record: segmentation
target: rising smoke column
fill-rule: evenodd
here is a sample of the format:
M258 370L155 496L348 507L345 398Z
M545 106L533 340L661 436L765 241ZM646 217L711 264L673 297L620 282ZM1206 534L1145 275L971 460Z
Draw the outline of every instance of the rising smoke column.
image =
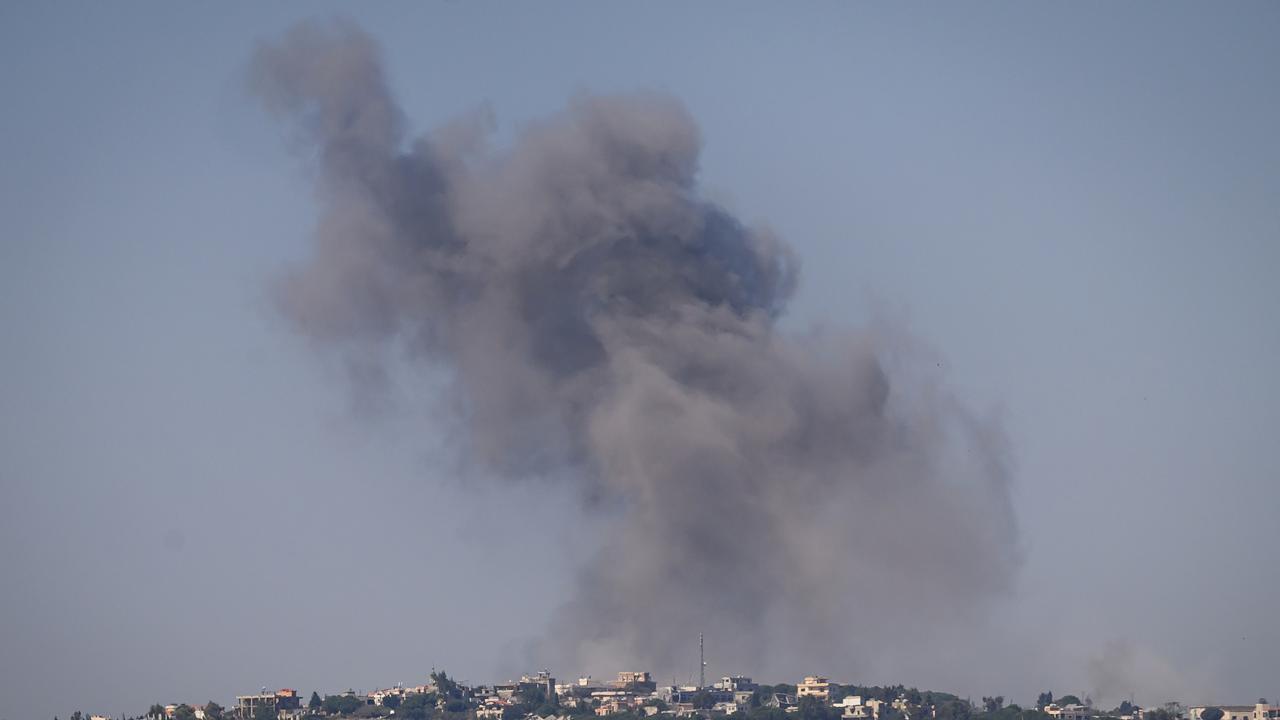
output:
M929 365L895 329L792 335L775 325L796 285L797 261L789 247L765 229L746 225L698 194L699 130L681 103L664 95L578 96L565 110L526 130L508 150L488 150L489 120L482 112L410 142L370 37L346 22L304 24L258 50L251 65L252 88L269 111L291 122L316 159L320 216L311 259L282 282L280 306L302 335L346 359L364 379L387 371L382 359L400 353L449 372L468 459L486 475L556 479L576 484L612 527L533 659L569 671L618 667L686 668L696 633L708 632L720 667L848 670L863 647L918 630L966 620L1008 587L1017 562L1006 463L999 433L955 404L920 367Z

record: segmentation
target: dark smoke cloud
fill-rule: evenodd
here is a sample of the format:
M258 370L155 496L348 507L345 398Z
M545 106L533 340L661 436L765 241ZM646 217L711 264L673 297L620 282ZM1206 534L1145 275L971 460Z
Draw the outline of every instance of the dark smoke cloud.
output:
M486 147L491 121L483 112L411 141L370 37L348 23L304 24L258 51L251 66L252 87L268 110L288 120L315 158L321 207L313 257L282 284L281 307L302 334L345 358L363 379L386 373L385 359L400 353L449 372L467 457L487 475L575 482L611 528L531 659L566 671L641 666L661 671L687 670L697 632L708 632L718 667L757 671L820 667L851 673L861 652L894 637L924 637L930 629L971 619L1010 583L1016 562L1005 455L998 430L973 418L929 378L909 340L890 327L853 333L790 334L775 325L796 285L797 261L790 248L766 229L747 225L698 194L699 130L681 103L665 95L579 96L562 112L530 128L507 150Z

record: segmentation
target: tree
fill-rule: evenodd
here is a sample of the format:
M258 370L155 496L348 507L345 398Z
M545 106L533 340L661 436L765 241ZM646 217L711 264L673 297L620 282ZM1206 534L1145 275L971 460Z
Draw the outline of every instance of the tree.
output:
M1063 706L1068 705L1082 705L1081 700L1077 696L1069 694L1058 699L1058 704Z
M985 712L992 713L999 711L1003 707L1004 703L1003 696L996 696L994 697L983 697L982 701Z
M461 692L456 682L448 677L442 669L440 672L431 672L430 677L436 687L437 692L442 696L448 698L454 697L461 698Z
M397 718L403 717L409 720L424 720L431 714L435 707L435 700L433 694L421 694L415 693L405 697L398 708L396 714Z
M1037 708L1042 709L1046 706L1054 702L1052 691L1047 691L1039 694L1037 701Z
M400 695L390 694L383 697L382 705L385 707L393 710L398 708L402 702L402 698Z
M693 695L692 702L695 709L710 709L714 704L711 694L706 689L702 689Z
M264 703L259 704L255 707L253 720L277 720L278 712L274 703Z
M798 700L796 715L802 720L826 720L826 710L825 703L817 697L810 695L806 695Z
M211 700L206 704L204 709L206 720L223 720L225 713L225 708Z
M1201 714L1201 720L1221 720L1225 712L1221 708L1215 707L1208 707Z
M193 709L187 704L183 703L176 708L173 714L173 720L195 720L195 714Z
M968 702L961 700L946 700L936 705L934 716L937 720L971 720L972 709Z
M328 714L349 715L357 710L360 706L364 704L361 699L357 697L353 694L333 695L329 695L325 697L322 706Z
M308 709L314 711L320 709L322 706L322 701L317 691L313 691L308 702Z

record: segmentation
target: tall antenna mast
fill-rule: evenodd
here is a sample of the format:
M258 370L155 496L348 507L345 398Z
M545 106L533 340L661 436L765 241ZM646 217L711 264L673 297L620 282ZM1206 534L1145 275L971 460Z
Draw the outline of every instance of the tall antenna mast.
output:
M699 636L700 664L699 689L706 687L705 678L705 669L706 665L705 660L703 635L701 632Z

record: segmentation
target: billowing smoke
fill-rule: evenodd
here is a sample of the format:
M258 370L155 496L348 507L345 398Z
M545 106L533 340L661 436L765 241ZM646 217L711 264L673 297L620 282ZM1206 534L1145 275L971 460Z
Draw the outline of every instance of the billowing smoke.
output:
M665 95L581 96L498 151L486 145L492 121L482 112L410 141L371 39L348 23L305 24L256 52L251 71L253 89L269 111L290 121L315 158L321 211L310 261L287 278L280 291L283 310L303 335L347 360L364 380L387 372L384 358L407 356L448 373L468 460L485 475L575 483L610 529L531 659L567 672L630 666L673 672L689 669L698 631L709 634L718 668L754 671L821 667L845 673L888 637L924 640L932 629L970 621L1010 584L1016 561L1006 462L999 432L965 412L930 377L931 362L890 325L867 331L791 333L776 324L796 286L798 260L787 245L765 229L748 225L698 194L700 131L680 102Z

